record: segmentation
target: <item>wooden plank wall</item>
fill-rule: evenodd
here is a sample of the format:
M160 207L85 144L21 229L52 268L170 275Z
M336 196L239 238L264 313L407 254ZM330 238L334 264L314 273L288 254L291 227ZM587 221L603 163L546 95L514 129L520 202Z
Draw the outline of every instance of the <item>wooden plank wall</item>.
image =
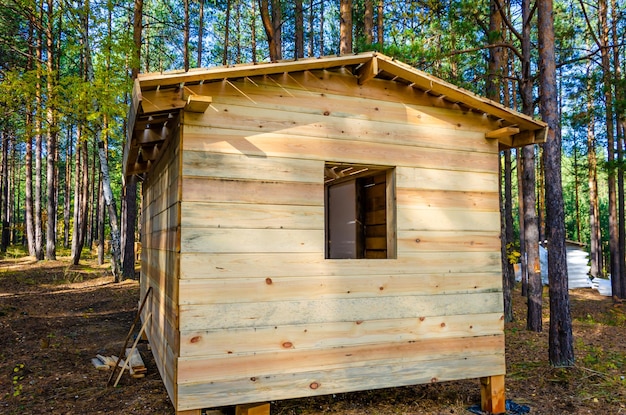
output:
M406 86L375 79L360 87L348 72L317 71L223 81L188 87L194 92L214 98L205 114L184 113L183 127L180 282L179 293L180 353L177 376L178 410L503 374L505 370L500 264L497 142L483 138L486 131L498 128L486 118ZM325 260L323 168L325 161L395 166L397 231L397 259ZM157 92L150 99L166 99Z
M171 400L175 403L177 359L179 353L178 286L180 243L180 148L177 131L174 135L175 139L170 141L162 156L149 172L148 178L143 184L143 202L144 210L142 214L142 255L141 288L142 299L150 286L153 290L151 296L147 302L143 312L143 316L152 311L151 323L147 325L147 333L155 360Z

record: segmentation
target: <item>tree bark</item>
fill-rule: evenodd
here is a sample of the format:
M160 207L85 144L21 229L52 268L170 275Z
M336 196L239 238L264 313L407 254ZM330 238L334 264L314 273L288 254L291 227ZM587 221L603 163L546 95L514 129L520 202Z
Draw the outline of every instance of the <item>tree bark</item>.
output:
M8 214L9 198L9 173L8 171L9 165L8 161L9 157L9 131L3 131L0 135L2 138L1 142L2 148L2 157L1 172L2 176L1 181L0 226L1 224L0 250L5 253L10 241Z
M373 6L373 0L364 0L364 36L365 44L368 46L372 45L373 41L373 29L374 25Z
M137 211L137 205L136 201L137 195L137 185L136 176L131 176L126 179L125 188L125 223L124 230L125 234L124 241L124 248L122 268L122 274L123 278L133 278L135 274L134 268L135 266L135 252L134 248L135 242L135 235Z
M552 0L537 0L539 43L539 60L541 93L540 100L542 118L549 126L548 134L544 148L546 185L546 231L548 242L548 263L550 306L549 354L550 364L559 367L568 367L574 364L573 338L569 299L566 257L564 211L561 175L561 136L558 111L554 28Z
M105 151L105 146L103 141L99 141L99 154L103 186L103 193L109 216L111 232L112 266L112 271L116 282L122 282L120 255L121 257L119 230L117 215L112 190L111 192L110 180L107 157Z
M35 190L34 211L35 245L35 256L37 260L44 260L43 241L42 204L42 151L43 143L42 139L43 123L42 117L38 115L36 123L37 125L37 133L35 137ZM36 105L37 111L41 111L43 107L42 91L43 73L42 75L41 65L37 64L36 67L37 76L36 91ZM42 32L40 31L37 40L36 62L41 62L43 54L43 45ZM43 21L43 7L42 5L39 23L39 27L42 27Z
M190 29L189 6L189 0L183 0L184 12L183 42L183 63L185 72L188 72L190 67L189 56L189 43Z
M539 248L538 219L535 208L536 204L535 181L535 151L533 146L527 146L522 149L523 156L522 185L522 192L524 200L524 225L525 253L527 260L528 287L527 322L527 329L531 331L542 332L542 289L541 268L539 258Z
M615 160L615 142L611 67L608 46L608 39L609 33L607 4L606 0L598 0L598 10L600 30L599 43L603 76L605 108L605 117L608 157L608 186L609 236L610 267L612 294L619 298L623 298L624 294L621 289L622 270L620 268L619 229L619 224L617 208L617 192Z
M302 0L295 0L295 58L304 58L304 21Z
M272 0L272 10L270 10L269 0L259 0L259 7L262 20L266 35L270 57L270 61L274 62L279 60L282 58L280 41L281 35L280 31L282 15L280 11L280 2L277 0Z
M56 260L56 209L57 205L56 176L56 163L55 163L57 140L57 124L55 84L56 77L54 69L54 58L56 54L54 50L53 13L53 0L48 0L48 19L46 28L47 46L47 119L48 126L47 133L47 167L46 171L47 185L47 215L46 238L46 259L51 260Z
M352 53L353 48L352 35L353 26L352 13L352 0L340 0L340 51L339 51L341 55Z
M588 172L589 204L590 251L590 275L595 278L601 276L602 270L602 249L600 219L598 194L597 173L597 162L595 132L594 98L592 88L592 79L589 73L590 65L587 65L587 111L589 118L587 122L587 150Z
M197 58L197 66L198 68L202 67L203 43L204 21L204 0L198 0L199 4L198 29L198 35ZM252 34L252 38L254 41L254 34ZM252 2L253 6L254 8L254 2ZM254 15L254 10L252 12Z
M379 51L382 51L384 42L384 29L383 25L384 21L384 7L383 0L379 0L377 8L377 39L378 47Z
M131 63L131 79L135 80L139 73L141 58L142 31L143 9L143 0L134 0L133 21L133 35L134 55L134 59Z

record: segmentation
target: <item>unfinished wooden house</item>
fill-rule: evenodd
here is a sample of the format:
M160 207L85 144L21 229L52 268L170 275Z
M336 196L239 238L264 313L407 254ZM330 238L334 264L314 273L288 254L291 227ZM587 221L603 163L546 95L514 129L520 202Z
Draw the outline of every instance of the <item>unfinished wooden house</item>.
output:
M154 357L177 413L199 414L201 409L352 391L472 378L482 378L483 408L497 412L503 409L505 363L501 282L498 150L544 141L546 125L378 53L367 53L348 56L193 70L186 73L144 74L135 81L124 164L126 176L138 175L143 182L141 291L153 290L143 312Z

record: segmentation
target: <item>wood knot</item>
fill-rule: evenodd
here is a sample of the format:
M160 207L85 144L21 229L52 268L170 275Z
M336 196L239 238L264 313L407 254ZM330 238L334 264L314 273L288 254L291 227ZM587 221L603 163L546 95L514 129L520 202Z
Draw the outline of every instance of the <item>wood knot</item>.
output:
M381 285L379 288L380 291L383 291L384 289L383 285L382 287Z
M195 336L190 339L191 344L192 343L196 343L200 341L201 340L201 336Z
M434 377L432 378L431 379L431 383L434 383L438 382L438 378Z
M446 325L443 321L440 325L440 327L444 328L445 326L446 328Z
M422 241L418 238L416 238L415 241L416 243L420 243Z
M331 113L327 110L328 111L324 111L323 115L325 116L329 116L330 114Z
M309 386L310 388L314 390L319 388L320 386L321 385L317 382L312 382Z
M358 325L362 324L363 322L363 320L357 320L355 323Z
M273 283L272 279L268 277L268 278L265 279L265 283L268 285L271 285Z
M249 379L253 382L255 382L257 380L256 377L252 377Z
M422 323L425 319L425 317L419 317L419 319Z
M504 320L504 316L503 314L500 318L500 320Z
M283 343L282 342L282 347L288 349L293 348L293 343L288 341Z

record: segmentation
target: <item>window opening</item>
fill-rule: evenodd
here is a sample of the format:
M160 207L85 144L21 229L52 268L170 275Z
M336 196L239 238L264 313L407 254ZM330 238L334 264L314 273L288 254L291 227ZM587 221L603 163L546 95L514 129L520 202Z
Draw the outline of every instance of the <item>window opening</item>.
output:
M326 223L326 259L356 259L360 258L373 259L395 258L396 254L395 243L395 204L394 169L388 167L333 163L325 163L325 181L326 199L325 203Z

